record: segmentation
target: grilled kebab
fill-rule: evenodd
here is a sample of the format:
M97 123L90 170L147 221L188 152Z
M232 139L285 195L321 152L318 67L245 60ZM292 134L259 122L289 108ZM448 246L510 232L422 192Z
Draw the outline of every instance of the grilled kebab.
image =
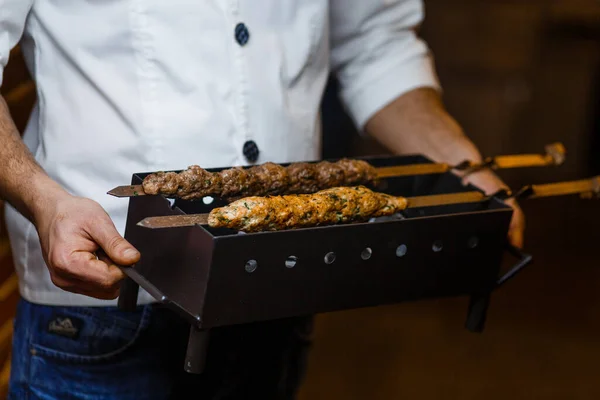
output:
M213 173L194 165L181 172L159 172L148 175L143 181L143 188L145 193L151 195L161 194L169 196L175 196L187 200L198 199L207 196L226 198L249 196L258 196L288 194L306 194L333 187L375 185L377 180L377 173L375 168L363 160L342 159L335 162L322 161L315 163L292 163L286 167L270 162L248 168L236 167Z
M373 217L392 215L406 208L408 203L406 199L372 191L362 185L353 187L337 187L326 189L310 194L282 195L261 197L257 196L246 197L235 201L223 207L215 208L208 214L208 225L215 228L228 228L240 231L249 232L269 231L299 228L341 223L365 221Z

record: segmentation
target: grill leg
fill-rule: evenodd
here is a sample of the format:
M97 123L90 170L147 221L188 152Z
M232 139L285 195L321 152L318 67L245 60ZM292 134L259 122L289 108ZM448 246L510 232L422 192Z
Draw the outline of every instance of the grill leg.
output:
M139 286L132 278L126 277L121 284L120 292L118 300L118 306L121 310L126 311L130 311L132 312L136 310L138 296L139 290Z
M209 335L209 331L200 329L195 326L191 326L190 331L184 367L186 372L194 374L200 374L204 371Z
M466 322L465 326L469 331L478 333L483 331L486 319L488 309L490 301L490 292L486 293L480 294L475 294L471 296L468 309L468 313Z

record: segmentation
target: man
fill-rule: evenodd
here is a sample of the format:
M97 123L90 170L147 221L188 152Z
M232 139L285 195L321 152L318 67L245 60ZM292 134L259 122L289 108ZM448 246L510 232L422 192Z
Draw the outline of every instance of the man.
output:
M123 237L128 202L106 195L106 190L129 181L133 172L182 169L194 163L209 167L318 159L320 143L319 105L329 71L336 73L341 85L341 96L358 128L397 153L423 153L437 161L456 163L465 159L480 161L480 153L444 109L428 48L412 31L423 20L423 6L419 0L253 0L157 1L4 0L0 17L0 58L5 66L10 49L22 38L22 49L37 85L38 100L22 142L3 103L0 118L0 194L10 205L6 216L22 297L16 318L10 398L152 399L183 398L175 391L190 387L198 398L292 398L301 380L311 320L295 319L228 328L212 333L206 373L200 376L183 374L180 350L185 347L186 326L142 292L137 313L122 313L114 306L123 274L117 265L133 265L141 256ZM470 176L469 181L490 193L500 189L504 184L489 171ZM515 211L510 238L515 245L522 243L523 217L515 203ZM111 259L97 258L95 251L102 249Z

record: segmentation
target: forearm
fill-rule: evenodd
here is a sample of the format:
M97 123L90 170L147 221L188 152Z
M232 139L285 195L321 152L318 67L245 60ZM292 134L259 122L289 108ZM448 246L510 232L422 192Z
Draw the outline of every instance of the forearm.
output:
M447 113L438 93L432 89L424 88L414 90L405 94L394 101L373 116L367 123L365 127L366 132L395 154L422 154L437 162L442 162L454 165L466 160L481 162L482 157L479 151L472 141L466 136L457 122ZM488 171L483 171L469 176L468 181L480 186L485 192L493 192L505 186L496 175Z
M20 135L11 117L4 99L0 96L0 166L0 198L8 202L27 218L31 221L35 221L35 216L52 201L60 196L66 195L65 191L45 173L36 161L21 139Z

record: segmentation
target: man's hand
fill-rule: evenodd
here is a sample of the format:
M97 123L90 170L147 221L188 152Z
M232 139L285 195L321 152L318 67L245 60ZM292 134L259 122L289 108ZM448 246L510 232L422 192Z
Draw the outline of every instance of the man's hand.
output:
M423 88L413 90L401 96L376 113L367 123L365 127L366 131L395 154L422 154L437 162L443 162L455 165L467 160L478 163L482 162L482 158L476 146L470 141L456 121L447 113L438 93L434 89ZM490 194L507 187L496 174L489 170L484 170L473 174L464 179L465 183L469 182L486 192ZM506 202L513 207L514 213L508 237L510 243L517 247L522 248L525 223L523 212L515 201L510 200Z
M116 265L129 266L137 262L140 257L140 253L119 234L108 215L99 204L91 200L64 194L50 203L34 217L44 257L54 284L65 290L101 299L115 299L119 293L119 284L124 277L124 272ZM100 254L105 253L108 257Z
M481 189L488 195L490 195L502 189L509 189L496 174L488 170L482 170L466 177L463 179L463 183L467 184L469 183ZM520 249L524 246L525 215L515 199L510 199L505 202L513 208L513 215L509 228L508 237L510 244Z

